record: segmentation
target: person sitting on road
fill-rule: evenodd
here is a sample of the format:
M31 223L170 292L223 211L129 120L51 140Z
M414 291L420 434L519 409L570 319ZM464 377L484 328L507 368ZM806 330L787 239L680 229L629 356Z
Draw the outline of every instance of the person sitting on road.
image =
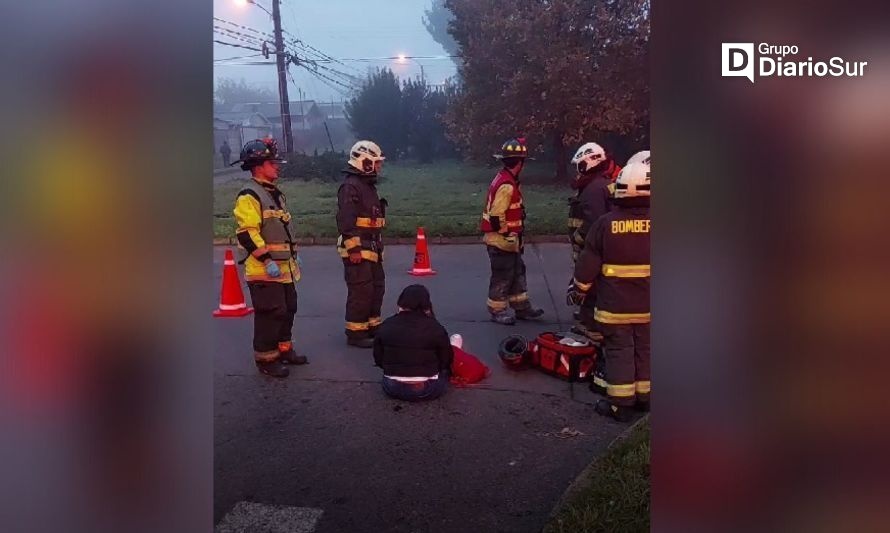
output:
M398 299L399 312L382 323L375 336L373 350L375 365L383 369L382 387L385 393L394 398L409 401L431 400L440 397L447 388L453 357L453 351L447 331L434 317L429 291L422 285L412 285L405 288Z

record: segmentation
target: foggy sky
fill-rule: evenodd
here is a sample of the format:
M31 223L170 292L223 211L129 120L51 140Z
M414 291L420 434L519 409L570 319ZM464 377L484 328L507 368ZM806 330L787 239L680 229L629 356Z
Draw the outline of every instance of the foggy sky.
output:
M403 53L410 56L437 56L447 54L432 38L422 23L423 11L429 7L430 0L282 0L281 7L282 27L306 43L335 58L370 58L393 56ZM214 16L272 34L273 28L272 19L261 9L252 5L240 5L234 0L214 0ZM214 64L214 78L227 77L260 84L277 91L277 75L274 66L243 65L237 66ZM338 101L343 97L301 68L291 65L290 70L297 84L289 83L289 100L299 100L298 88L302 90L304 99L331 100ZM344 61L351 69L335 63L326 65L348 73L364 77L369 67L388 66L402 79L420 76L420 68L413 60L401 65L393 61L361 62ZM422 59L427 82L435 85L455 73L454 63L448 59ZM214 59L244 56L257 53L214 43ZM271 12L271 0L256 0ZM214 33L214 39L233 41ZM264 60L260 57L243 60L248 61Z

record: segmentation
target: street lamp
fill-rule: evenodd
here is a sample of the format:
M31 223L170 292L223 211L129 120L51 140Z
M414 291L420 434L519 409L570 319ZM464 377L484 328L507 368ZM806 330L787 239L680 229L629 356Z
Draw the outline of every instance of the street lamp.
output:
M274 15L266 8L260 4L255 0L235 0L234 2L240 6L245 6L249 4L255 5L264 11L271 17Z
M405 64L409 59L414 62L420 67L421 73L421 79L424 84L426 84L425 78L424 67L420 62L413 58L409 57L405 53L400 53L397 57L397 61L402 64Z

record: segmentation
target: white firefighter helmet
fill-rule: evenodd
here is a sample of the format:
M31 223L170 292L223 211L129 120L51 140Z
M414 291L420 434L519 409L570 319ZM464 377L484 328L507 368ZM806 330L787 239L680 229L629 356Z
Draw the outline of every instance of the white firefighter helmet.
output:
M636 153L628 160L627 165L630 165L634 163L642 163L648 166L650 165L650 150L643 150Z
M350 151L350 155L348 164L363 174L371 174L375 173L375 162L386 160L381 149L376 143L368 140L360 140L354 144Z
M606 154L604 149L598 143L590 142L581 146L576 152L571 161L572 164L575 165L579 173L585 173L596 167L601 163L606 160Z
M648 164L642 163L631 163L624 167L619 174L616 180L615 185L614 198L618 199L645 196L650 196L650 168Z

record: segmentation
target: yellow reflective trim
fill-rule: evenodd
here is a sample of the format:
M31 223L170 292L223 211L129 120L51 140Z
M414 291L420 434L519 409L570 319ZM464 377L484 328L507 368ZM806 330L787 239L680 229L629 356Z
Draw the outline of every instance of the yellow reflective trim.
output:
M382 322L382 318L380 317L371 317L368 323L370 327L375 327L379 326Z
M526 293L519 293L521 294L509 296L508 299L509 302L516 303L523 302L529 300L528 294Z
M345 322L345 329L352 331L367 331L369 328L369 323L367 322L360 323L354 322Z
M291 217L290 213L284 210L264 210L262 214L264 219L271 218L280 218L286 222L290 221Z
M637 381L635 384L636 392L642 394L647 394L651 392L651 381Z
M573 228L580 228L583 224L583 220L578 218L569 218L568 221L568 227Z
M506 149L508 150L506 151L514 151L514 149L513 145L508 145Z
M255 352L255 361L262 362L271 362L276 360L279 356L279 352L276 348L276 350L265 352Z
M367 228L381 228L385 226L385 218L380 218L374 219L363 217L357 218L355 223L356 227Z
M583 292L588 292L592 286L594 284L592 283L583 283L578 280L575 278L573 279L574 283L575 287L576 287Z
M353 248L360 247L361 243L361 239L358 237L353 237L342 241L340 247L346 250Z
M285 251L290 252L291 249L289 244L286 243L282 244L267 244L266 247L268 251ZM296 246L293 247L296 249Z
M600 322L610 324L641 324L651 322L651 313L613 313L606 311L595 309L594 316L594 320Z
M593 379L593 383L596 385L607 389L609 385L604 379L598 376L594 375Z
M636 388L634 383L629 384L619 384L621 385L609 384L607 387L607 395L614 397L633 397L636 393Z
M496 301L491 299L487 299L487 305L490 309L499 310L504 310L508 308L508 302L504 301Z
M643 278L650 277L651 271L650 265L627 265L603 264L601 270L603 275L608 277L629 278Z

